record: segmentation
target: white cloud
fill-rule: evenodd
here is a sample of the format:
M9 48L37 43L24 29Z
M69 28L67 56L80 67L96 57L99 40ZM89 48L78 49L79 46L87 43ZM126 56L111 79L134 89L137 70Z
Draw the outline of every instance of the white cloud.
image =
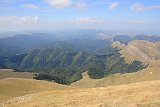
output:
M87 5L86 3L80 3L78 2L75 6L76 9L81 10L86 9Z
M31 24L36 23L40 20L39 19L36 15L35 17L29 16L20 17L14 16L0 16L0 24Z
M135 4L134 3L131 7L131 10L136 11L144 11L151 10L160 9L160 5L154 5L146 7L138 3Z
M143 20L135 20L130 22L132 24L144 24L146 22Z
M57 8L63 8L71 5L72 4L72 0L43 0L46 2L51 6Z
M23 8L36 9L39 7L33 4L22 4L21 7Z
M115 2L116 3L112 3L108 8L109 10L113 10L117 8L119 4Z
M97 23L95 24L101 23L104 21L92 18L78 18L72 21L73 24L88 24Z

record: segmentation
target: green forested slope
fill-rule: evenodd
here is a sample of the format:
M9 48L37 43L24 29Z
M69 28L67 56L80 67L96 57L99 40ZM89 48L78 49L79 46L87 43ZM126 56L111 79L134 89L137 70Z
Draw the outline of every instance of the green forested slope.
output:
M44 49L36 49L27 54L17 56L17 57L13 57L11 58L5 63L7 67L13 68L19 71L24 71L35 72L39 73L36 79L43 79L52 81L53 80L56 82L64 84L69 84L78 80L82 78L82 72L87 71L90 77L96 79L102 78L108 75L116 73L120 73L133 72L137 71L146 67L146 66L141 63L142 62L135 61L130 64L125 63L124 59L121 56L117 51L115 51L111 54L103 55L98 55L92 54L79 50L79 48L70 44L66 43L56 43L51 46L51 47ZM16 58L16 62L14 59Z

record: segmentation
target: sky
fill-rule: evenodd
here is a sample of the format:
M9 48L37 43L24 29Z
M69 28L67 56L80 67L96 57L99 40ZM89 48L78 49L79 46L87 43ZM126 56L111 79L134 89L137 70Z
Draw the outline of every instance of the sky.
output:
M0 0L0 32L6 31L31 30L44 30L67 29L98 29L111 30L116 31L116 30L144 32L160 33L160 0Z

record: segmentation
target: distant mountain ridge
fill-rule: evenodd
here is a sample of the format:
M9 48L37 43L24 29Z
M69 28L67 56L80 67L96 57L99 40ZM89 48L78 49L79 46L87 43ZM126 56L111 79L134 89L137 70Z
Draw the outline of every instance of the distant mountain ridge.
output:
M22 54L37 48L45 48L50 45L56 42L64 42L71 43L75 45L78 45L84 48L86 52L87 51L94 51L91 53L99 53L96 51L102 51L105 47L105 49L110 48L109 46L115 41L119 41L125 43L129 42L127 41L138 40L145 40L149 41L154 42L160 41L160 36L152 35L153 36L139 35L134 36L126 35L120 35L118 34L114 35L110 32L108 32L100 30L77 30L73 31L62 31L43 33L39 33L33 32L17 34L12 35L9 37L4 38L0 38L0 50L1 48L0 56L3 56L8 57L13 56L17 54ZM98 46L99 48L99 49L97 48Z
M114 47L116 47L122 50L119 52L123 55L121 56L124 57L127 62L130 62L136 60L140 61L146 64L149 64L156 61L156 60L160 60L160 42L152 42L141 40L135 40L131 41L127 44L129 45L124 45L122 42L122 44L117 42L113 43Z

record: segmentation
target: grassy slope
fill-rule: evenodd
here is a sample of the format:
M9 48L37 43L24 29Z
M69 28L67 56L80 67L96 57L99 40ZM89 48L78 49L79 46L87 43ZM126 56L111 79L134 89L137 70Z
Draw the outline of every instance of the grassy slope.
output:
M41 81L29 79L17 79L10 78L6 79L0 80L0 102L3 101L16 97L22 96L27 94L39 92L51 90L59 90L66 89L69 87L61 85L58 84L45 81Z
M68 90L59 91L61 90L37 93L28 95L10 100L5 103L4 102L2 107L56 107L84 107L159 107L160 105L160 81L149 81L151 82L146 82L130 84L126 85L117 86L93 88Z
M85 78L71 86L78 86L79 88L65 86L45 81L41 81L25 79L6 79L0 80L0 101L9 100L4 103L0 103L0 106L5 107L52 107L56 106L61 107L65 106L66 107L73 107L77 106L82 107L119 107L159 107L160 105L160 60L152 64L147 68L140 72L124 74L116 74L111 76L105 77L107 78L97 80L89 79L85 73ZM117 86L110 86L115 85Z
M156 67L150 67L148 68L147 68L141 71L133 73L120 74L116 74L105 77L107 78L101 79L92 79L88 77L87 73L84 73L83 75L83 79L81 79L81 80L71 84L71 86L81 87L85 88L94 87L102 87L109 86L126 84L133 83L148 81L155 80L160 80L160 68Z
M129 41L129 45L125 46L120 52L127 62L130 63L132 61L137 60L142 62L146 64L149 64L155 61L155 60L159 60L160 58L160 42L152 42L141 40L135 40L130 42Z
M11 69L0 69L0 79L11 78L22 78L29 79L33 79L34 75L33 77L33 73L25 72L22 73L18 72L13 72L13 70Z
M140 82L156 80L160 80L160 60L158 60L154 62L149 65L149 67L138 72L132 73L119 74L115 74L105 77L107 78L99 79L93 79L89 78L89 77L86 72L84 73L83 74L83 79L81 79L81 80L71 84L71 86L81 87L85 88L94 87L101 87L117 85L121 85L125 84L136 83Z

